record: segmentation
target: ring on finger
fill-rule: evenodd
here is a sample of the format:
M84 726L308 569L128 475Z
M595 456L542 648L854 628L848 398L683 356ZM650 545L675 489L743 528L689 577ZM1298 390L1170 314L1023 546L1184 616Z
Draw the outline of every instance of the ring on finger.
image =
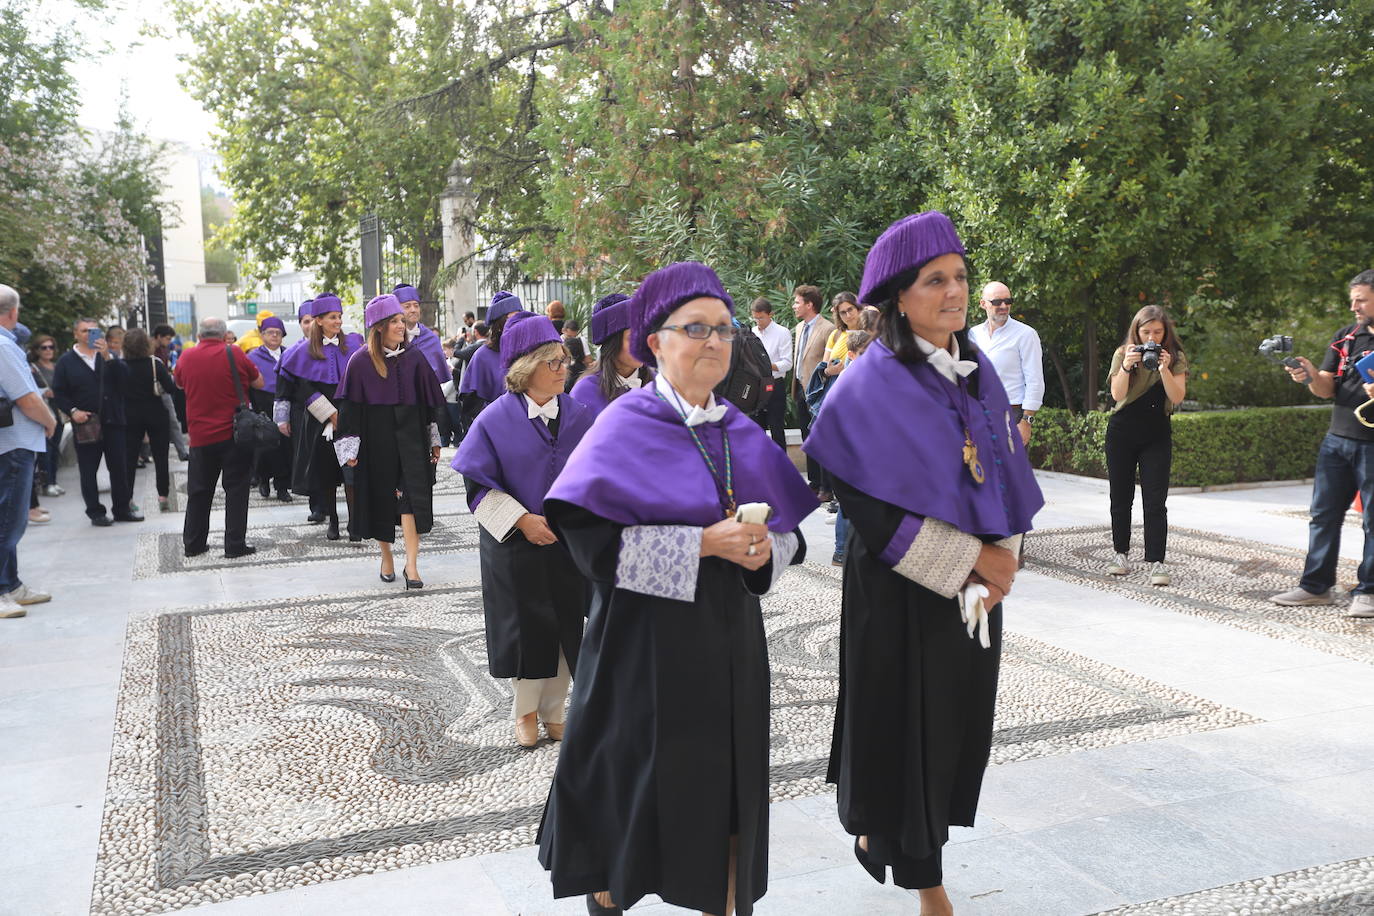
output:
M752 543L748 546L747 553L748 556L754 556L757 554L757 550L755 544L751 542Z

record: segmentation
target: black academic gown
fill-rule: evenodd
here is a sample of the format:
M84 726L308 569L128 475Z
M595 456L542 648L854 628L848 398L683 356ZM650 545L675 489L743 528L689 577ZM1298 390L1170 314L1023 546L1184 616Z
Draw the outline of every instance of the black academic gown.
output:
M1002 635L1002 605L995 606L989 614L990 649L968 635L956 599L945 598L897 574L878 558L906 514L903 510L865 495L836 478L834 492L852 528L843 573L838 700L827 780L837 786L839 819L849 834L870 836L870 848L892 849L895 882L909 887L898 870L905 861L927 859L947 842L950 825L972 826L990 749Z
M615 582L622 526L565 503L551 500L544 505L550 521L594 591L557 770L539 832L540 862L551 871L555 898L608 890L618 906L629 907L651 892L676 906L713 913L725 912L729 837L738 834L736 913L747 916L767 888L770 699L768 655L759 597L768 587L772 566L750 573L720 558L702 558L694 604L616 589ZM804 559L805 547L798 534L797 564Z
M291 405L290 419L292 446L292 463L291 488L296 494L307 495L312 492L328 493L345 482L332 443L322 436L323 426L306 408L306 403L316 391L337 405L337 384L301 379L286 371L278 371L277 400L288 400Z
M431 460L430 423L437 423L439 409L420 404L372 405L341 398L336 404L339 410L339 423L335 438L357 436L359 440L358 462L354 475L354 515L350 517L350 529L366 538L393 543L399 519L397 490L404 491L419 534L426 534L433 529L433 489L437 471Z

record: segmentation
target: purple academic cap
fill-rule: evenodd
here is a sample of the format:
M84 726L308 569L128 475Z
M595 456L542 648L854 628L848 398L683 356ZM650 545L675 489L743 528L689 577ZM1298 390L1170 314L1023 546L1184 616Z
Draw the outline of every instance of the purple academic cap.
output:
M393 292L396 299L401 303L408 302L420 302L420 297L416 288L408 284L399 284L394 287Z
M688 301L702 297L720 298L733 314L734 302L725 290L714 270L699 262L687 261L671 264L647 275L631 299L632 303L629 341L631 354L645 364L653 367L657 366L656 359L647 344L647 338L656 326L672 312Z
M284 322L279 318L274 316L263 319L259 327L260 332L275 328L285 333L286 330Z
M949 253L965 254L965 249L950 219L941 212L933 210L907 216L891 224L877 239L867 255L859 296L859 302L876 304L889 298L895 291L884 289L892 280L904 272L922 265L936 257Z
M298 320L304 317L313 315L313 300L308 299L301 303L298 309Z
M365 308L364 317L365 327L370 328L379 322L387 319L404 311L397 296L390 294L382 294L370 300Z
M507 291L499 291L493 297L485 319L489 326L504 316L523 310L523 304L519 297Z
M508 318L500 339L500 352L504 366L507 370L515 360L545 344L554 343L561 343L561 337L551 320L545 316L523 311L516 311Z
M323 293L314 299L312 305L312 316L319 317L330 312L342 312L341 300L334 293Z
M591 319L591 335L594 344L601 345L613 335L622 331L629 327L631 306L629 296L616 292L603 297L595 303Z

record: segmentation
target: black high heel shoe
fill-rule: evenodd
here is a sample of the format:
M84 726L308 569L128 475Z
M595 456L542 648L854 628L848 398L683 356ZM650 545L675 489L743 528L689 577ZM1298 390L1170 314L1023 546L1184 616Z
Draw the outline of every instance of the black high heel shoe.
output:
M419 579L414 579L410 578L409 571L403 567L403 572L406 590L415 589L422 589L424 585L423 581Z
M397 580L394 571L390 573L379 572L379 577L382 582L389 583L393 583Z
M886 866L874 863L868 858L868 852L861 847L858 836L854 843L854 855L861 866L880 884L886 884Z
M332 541L336 541L340 539L340 533L338 519L335 517L329 519L326 535L327 539Z
M595 894L591 893L586 895L586 905L590 916L621 916L623 910L617 906L606 907L601 905L596 899Z

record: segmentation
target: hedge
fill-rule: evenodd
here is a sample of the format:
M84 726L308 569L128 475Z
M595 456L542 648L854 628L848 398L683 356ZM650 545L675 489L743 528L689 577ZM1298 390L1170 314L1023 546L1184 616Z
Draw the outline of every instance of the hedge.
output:
M1313 476L1317 449L1329 426L1331 407L1280 407L1179 413L1173 419L1173 458L1170 482L1172 486L1206 486L1255 481L1305 479ZM1029 453L1035 468L1105 478L1105 437L1109 413L1101 412L1073 415L1064 409L1044 408L1037 412Z

